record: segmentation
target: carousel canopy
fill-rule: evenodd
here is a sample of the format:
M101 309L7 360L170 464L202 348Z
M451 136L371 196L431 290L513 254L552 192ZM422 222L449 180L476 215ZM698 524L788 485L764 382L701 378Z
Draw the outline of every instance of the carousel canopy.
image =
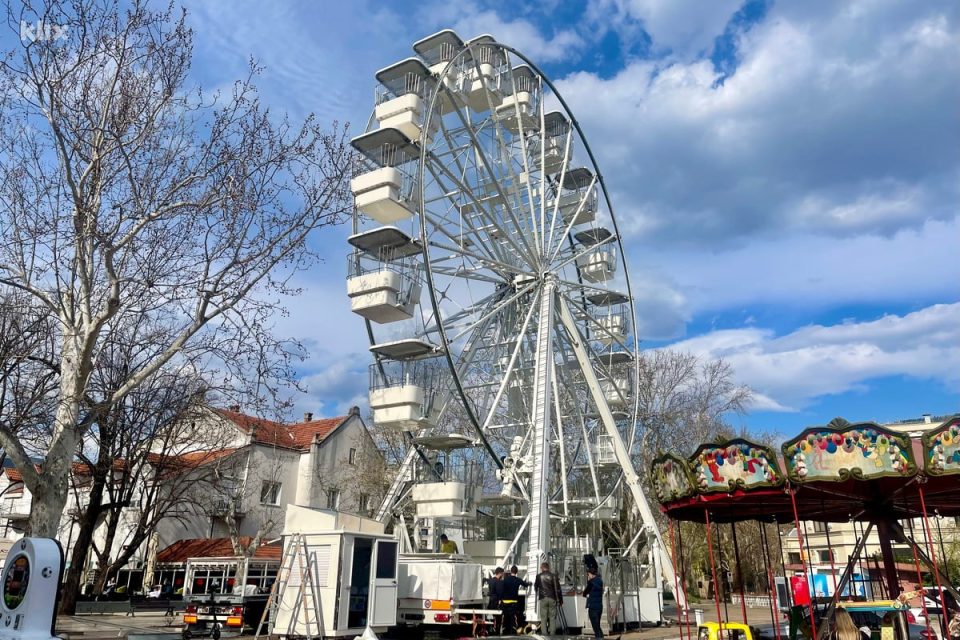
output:
M718 522L753 520L788 522L798 519L829 522L899 520L937 513L946 516L960 516L960 416L955 416L916 439L871 423L811 428L784 443L778 451L740 438L723 443L701 445L688 460L671 452L656 457L651 468L654 487L663 512L672 519L704 522L707 513Z

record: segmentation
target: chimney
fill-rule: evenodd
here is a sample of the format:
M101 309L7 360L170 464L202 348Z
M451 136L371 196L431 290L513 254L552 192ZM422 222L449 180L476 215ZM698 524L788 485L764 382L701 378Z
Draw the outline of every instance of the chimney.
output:
M303 415L304 419L304 422L308 422L312 421L313 417L313 413L311 412L305 412Z
M927 413L923 414L922 415L922 416L924 424L931 424L932 420L932 418L931 414Z
M348 415L354 416L355 415L359 415L360 411L358 406L351 406L349 410Z

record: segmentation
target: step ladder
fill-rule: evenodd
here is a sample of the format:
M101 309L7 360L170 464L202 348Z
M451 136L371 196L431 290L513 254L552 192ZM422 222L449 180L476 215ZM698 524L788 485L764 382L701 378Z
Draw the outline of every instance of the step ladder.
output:
M303 534L297 533L292 535L284 551L277 577L271 588L263 613L256 629L255 640L260 640L268 614L272 625L276 623L287 589L292 581L297 582L297 592L292 605L292 610L285 636L302 635L309 637L322 637L324 633L320 596L317 592L318 587L316 579L316 554L310 550ZM302 621L306 630L305 634L295 633L298 623Z

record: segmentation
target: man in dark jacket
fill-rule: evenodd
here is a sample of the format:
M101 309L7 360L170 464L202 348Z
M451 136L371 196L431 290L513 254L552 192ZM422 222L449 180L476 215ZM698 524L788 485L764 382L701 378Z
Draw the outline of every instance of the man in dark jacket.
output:
M603 587L602 580L594 568L586 570L588 579L582 595L586 598L586 607L589 619L593 629L595 638L603 638L601 623Z
M502 607L504 570L500 567L496 567L492 577L488 579L488 595L487 610L500 610ZM496 633L499 633L502 621L499 616L494 615L494 628Z
M541 570L535 579L534 586L538 601L538 612L541 623L541 632L549 636L554 634L558 608L562 606L562 596L559 578L551 572L549 563L541 563Z
M516 632L519 626L519 618L521 611L519 600L519 591L520 587L528 587L529 583L523 580L518 577L518 567L514 565L510 569L510 574L505 576L502 581L501 603L503 614L502 632L508 635Z

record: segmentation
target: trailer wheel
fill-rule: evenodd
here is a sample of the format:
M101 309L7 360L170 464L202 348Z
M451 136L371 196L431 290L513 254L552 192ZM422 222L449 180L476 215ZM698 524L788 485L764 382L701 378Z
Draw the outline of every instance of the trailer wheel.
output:
M188 628L184 628L181 633L182 640L191 640L192 636L191 632Z
M220 640L221 635L221 631L220 626L218 623L217 625L215 625L211 633L211 636L212 640Z

